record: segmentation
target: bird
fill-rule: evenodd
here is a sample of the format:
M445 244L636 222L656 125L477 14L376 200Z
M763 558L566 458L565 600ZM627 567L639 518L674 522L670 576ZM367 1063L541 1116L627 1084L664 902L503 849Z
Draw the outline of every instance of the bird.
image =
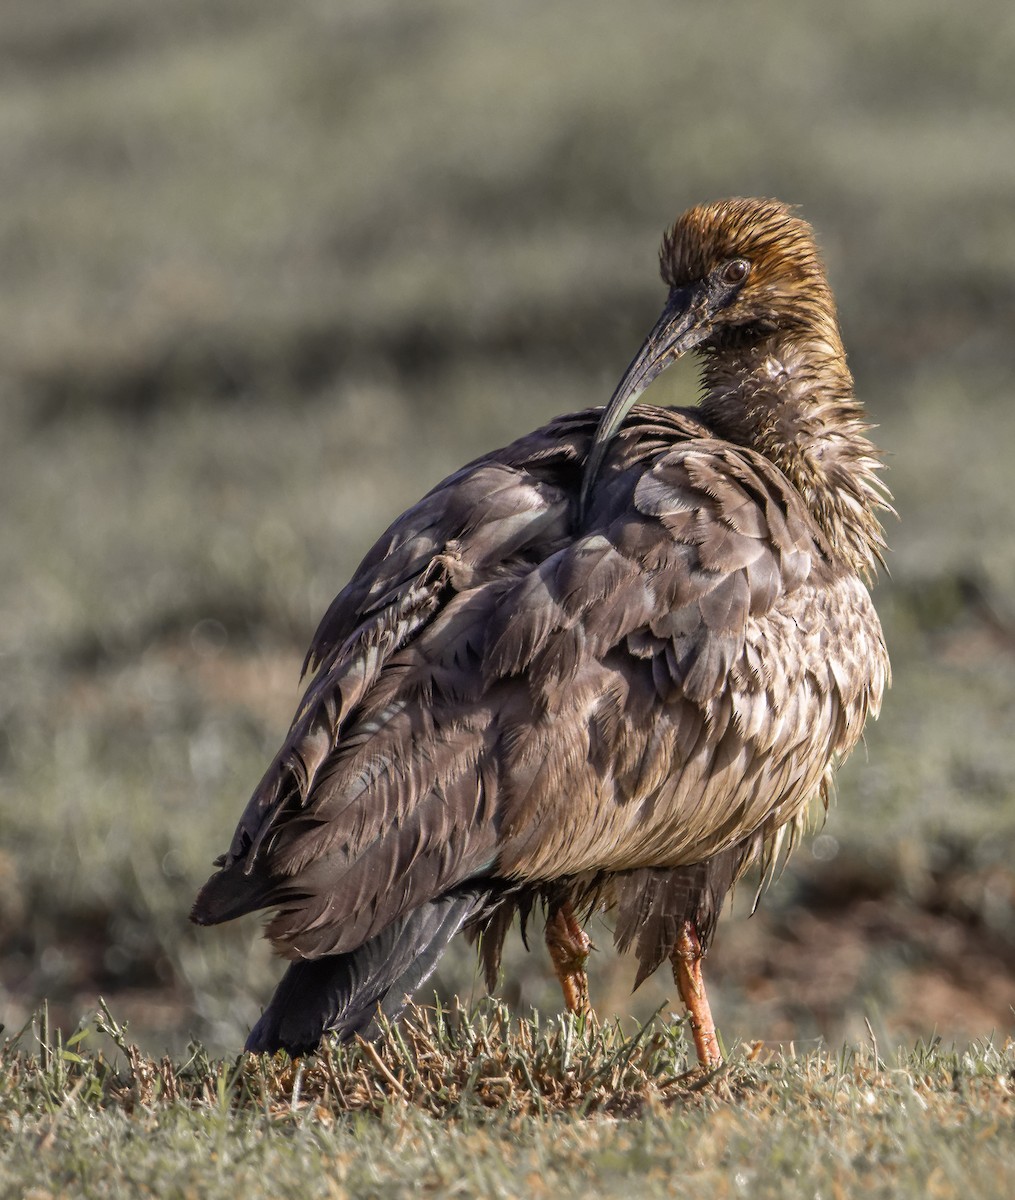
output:
M682 214L663 236L658 260L666 293L663 311L606 405L564 415L455 471L391 524L323 615L303 665L309 680L289 732L240 818L229 849L197 897L191 919L207 926L266 909L266 937L290 964L245 1045L252 1052L312 1053L324 1035L375 1038L427 978L458 931L478 941L490 987L495 986L507 930L543 906L549 952L569 1011L590 1014L585 921L594 910L612 914L616 945L637 955L636 987L669 957L701 1067L723 1060L701 968L726 896L753 864L764 883L831 795L835 770L879 711L891 666L870 592L886 550L881 514L895 511L845 357L834 299L811 226L791 207L772 199L735 198L697 205ZM645 390L671 363L689 352L699 361L701 390L697 407L669 408L640 402Z

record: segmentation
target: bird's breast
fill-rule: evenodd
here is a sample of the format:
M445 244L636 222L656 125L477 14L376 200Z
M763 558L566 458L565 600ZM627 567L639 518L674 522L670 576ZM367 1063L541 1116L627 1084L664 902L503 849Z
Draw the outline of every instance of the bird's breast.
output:
M680 696L659 700L651 662L618 655L578 679L554 720L526 736L525 802L516 809L501 847L500 869L530 879L650 866L671 867L701 861L764 828L774 828L794 820L827 783L833 765L855 746L869 712L876 714L888 675L888 661L879 623L865 587L852 576L819 588L802 588L761 618L748 621L743 647L719 693L702 705Z

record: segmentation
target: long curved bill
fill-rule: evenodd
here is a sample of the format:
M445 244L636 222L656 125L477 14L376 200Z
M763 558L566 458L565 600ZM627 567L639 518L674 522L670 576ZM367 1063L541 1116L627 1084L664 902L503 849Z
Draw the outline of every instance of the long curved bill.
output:
M672 291L660 317L621 379L599 422L585 465L580 500L580 510L583 515L587 510L589 496L610 441L614 437L631 408L656 377L685 352L692 348L710 332L705 319L703 288L688 287Z

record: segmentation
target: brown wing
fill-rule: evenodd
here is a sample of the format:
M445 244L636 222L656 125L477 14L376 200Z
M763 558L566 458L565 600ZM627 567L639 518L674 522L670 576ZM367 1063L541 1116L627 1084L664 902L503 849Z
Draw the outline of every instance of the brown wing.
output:
M590 519L600 529L554 555L517 585L491 626L484 666L488 682L505 677L526 680L529 708L504 729L499 748L504 795L499 870L525 878L696 862L733 844L760 826L777 806L797 805L816 790L834 752L843 747L866 667L850 652L840 682L825 657L828 605L864 605L866 592L850 578L840 582L812 521L783 476L763 460L719 442L702 440L615 472L605 479Z
M537 721L521 722L506 771L516 808L501 847L500 869L536 882L566 865L574 874L566 890L576 907L593 899L615 908L619 949L637 945L640 984L672 949L684 920L691 919L707 945L728 889L754 860L774 861L788 825L791 845L809 799L827 793L834 763L856 744L868 711L877 711L889 669L880 626L865 586L834 559L793 489L770 463L722 444L699 441L656 458L634 481L618 469L593 513L606 525L600 543L587 539L527 582L527 623L514 618L504 627L498 649L513 670L529 672ZM499 913L483 940L488 979L495 979L509 913ZM555 634L544 633L548 613L557 609ZM573 586L584 570L585 587Z
M288 820L314 810L315 785L325 766L331 779L352 752L390 719L371 693L392 657L431 623L461 591L525 568L568 534L570 501L599 412L570 415L457 471L404 514L380 538L322 619L303 666L315 670L285 741L242 814L228 852L218 862L222 869L204 888L192 913L202 923L221 921L307 891L309 880L291 881L277 871L268 846ZM365 754L380 754L378 741ZM402 732L402 722L384 736Z
M326 617L311 654L321 664L285 747L247 811L225 865L203 894L204 919L218 920L255 907L278 907L269 932L281 950L311 957L353 948L401 913L467 878L485 874L537 883L575 874L689 864L729 846L803 802L819 785L861 690L847 670L838 681L811 643L821 624L804 616L814 597L835 589L834 573L807 513L782 476L762 459L701 436L690 418L637 409L608 462L584 536L569 542L567 528L591 421L575 417L460 472L394 525ZM806 755L815 722L823 729L818 750ZM560 451L561 429L570 429L570 449ZM693 431L700 439L666 450Z
M394 522L371 549L345 588L336 596L313 637L303 668L315 671L285 741L253 795L238 824L230 849L220 860L221 866L255 858L260 843L272 828L280 807L289 799L306 800L319 769L337 745L390 657L409 642L461 591L524 570L566 541L587 447L602 410L594 409L560 418L503 449L485 455L455 472ZM655 449L676 437L699 434L702 427L692 414L644 410L650 417L637 432L640 441Z

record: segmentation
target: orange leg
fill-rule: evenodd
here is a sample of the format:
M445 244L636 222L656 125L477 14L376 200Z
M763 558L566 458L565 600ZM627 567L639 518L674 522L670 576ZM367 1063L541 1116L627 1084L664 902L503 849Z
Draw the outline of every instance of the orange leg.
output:
M565 1004L568 1011L585 1015L592 1015L585 964L591 949L591 941L576 918L570 904L564 903L548 920L545 932L546 943L558 978L562 988Z
M674 977L679 993L688 1013L699 1062L705 1068L716 1067L722 1060L721 1053L702 975L701 962L703 953L693 921L685 921L679 937L671 953Z

